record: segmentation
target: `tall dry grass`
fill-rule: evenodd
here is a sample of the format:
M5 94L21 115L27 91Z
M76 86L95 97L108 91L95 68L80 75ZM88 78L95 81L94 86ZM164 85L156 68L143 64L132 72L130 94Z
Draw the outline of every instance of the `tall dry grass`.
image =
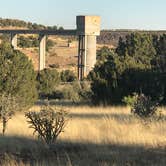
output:
M38 163L36 160L36 165L49 165L53 164L62 165L110 165L114 164L115 165L132 165L149 165L153 164L164 165L166 159L162 156L166 155L166 120L150 122L146 123L135 117L130 112L130 108L126 107L91 107L86 106L82 107L73 107L67 108L69 111L71 119L69 120L64 132L61 134L55 147L58 149L56 154L51 161L43 164L44 160ZM36 138L33 134L33 131L29 128L23 113L18 113L9 121L6 134L8 138L0 138L0 148L4 150L8 147L8 151L12 151L12 155L16 151L20 151L23 149L26 156L26 153L33 153L28 149L33 149L34 156L40 158L41 153L49 154L50 152L41 144L37 143ZM164 107L159 109L165 114L166 110ZM34 110L40 110L37 106L31 109ZM138 160L141 156L143 159Z

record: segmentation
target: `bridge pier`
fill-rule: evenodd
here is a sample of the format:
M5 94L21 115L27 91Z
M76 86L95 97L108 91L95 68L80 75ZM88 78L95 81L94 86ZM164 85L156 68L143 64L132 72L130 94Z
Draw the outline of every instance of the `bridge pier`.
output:
M45 67L45 63L46 49L46 35L40 34L39 37L39 71L43 70Z
M86 77L89 73L94 67L96 63L96 36L90 35L88 35L87 38L87 50L86 65L86 71L85 75Z
M82 80L86 72L86 62L87 48L86 50L87 46L87 36L83 35L79 35L79 39L78 52L78 79L81 80Z
M78 79L81 80L88 75L91 70L92 70L95 65L96 61L96 36L90 35L80 35L79 38L78 56Z
M97 37L100 33L100 17L98 16L77 16L77 33L79 37L78 57L78 79L81 80L88 75L91 70L93 69L96 62L96 35Z
M15 34L11 33L11 44L14 50L16 50L18 48L17 45L17 34Z

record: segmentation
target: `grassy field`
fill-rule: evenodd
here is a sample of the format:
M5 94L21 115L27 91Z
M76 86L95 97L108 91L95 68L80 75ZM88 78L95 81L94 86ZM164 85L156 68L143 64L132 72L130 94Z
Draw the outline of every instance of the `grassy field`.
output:
M0 165L9 166L32 166L82 166L121 166L125 165L128 166L143 165L166 166L166 120L150 122L151 123L146 123L138 119L131 114L129 108L125 107L106 107L108 108L98 107L95 108L86 106L78 107L68 107L70 114L70 118L64 132L60 136L56 144L51 150L45 145L37 140L35 136L33 136L33 131L29 128L23 113L18 113L9 122L6 135L5 137L0 136ZM31 110L39 110L39 107L35 106ZM165 108L160 108L165 115L166 113Z

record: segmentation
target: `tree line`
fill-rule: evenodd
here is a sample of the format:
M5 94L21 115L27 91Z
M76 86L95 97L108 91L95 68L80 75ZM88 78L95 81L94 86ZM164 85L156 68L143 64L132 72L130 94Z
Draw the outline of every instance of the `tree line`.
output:
M0 27L7 27L9 26L18 27L32 29L38 29L42 30L46 29L51 30L62 30L65 29L61 26L59 27L55 25L53 26L47 26L40 24L35 23L27 22L21 20L15 19L6 19L0 18Z
M121 103L122 99L126 96L130 95L135 92L136 93L143 93L148 96L151 96L153 100L158 100L162 103L166 104L166 33L160 36L149 34L135 33L126 36L125 39L119 38L119 42L117 47L114 51L104 46L97 54L98 59L97 63L93 71L89 74L88 78L92 81L91 86L92 92L92 101L97 104L102 103L106 104L110 104Z

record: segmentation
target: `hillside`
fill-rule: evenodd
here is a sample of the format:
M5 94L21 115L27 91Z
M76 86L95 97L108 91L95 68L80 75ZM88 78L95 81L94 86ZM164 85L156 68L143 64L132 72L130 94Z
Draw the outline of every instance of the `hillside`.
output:
M14 19L8 19L0 18L0 28L10 28L15 27L23 29L25 28L26 29L49 29L53 30L62 29L64 28L60 26L61 27L55 26L57 25L51 26L47 26L40 24L30 22L26 22L22 20Z
M102 44L111 45L115 47L116 47L118 43L119 37L125 38L125 36L134 32L144 33L148 33L156 35L161 35L165 33L166 33L166 31L149 31L133 30L102 30L100 36L97 37L97 40L98 44Z
M72 47L68 47L68 40L66 39L62 39L61 37L53 36L49 36L48 39L53 41L55 44L54 46L47 51L46 58L46 67L49 68L55 68L58 70L62 70L69 69L75 71L77 70L77 64L76 66L77 60L77 41L73 41L73 45ZM34 48L19 48L19 50L23 52L25 54L32 60L35 70L38 70L38 48L36 47Z

